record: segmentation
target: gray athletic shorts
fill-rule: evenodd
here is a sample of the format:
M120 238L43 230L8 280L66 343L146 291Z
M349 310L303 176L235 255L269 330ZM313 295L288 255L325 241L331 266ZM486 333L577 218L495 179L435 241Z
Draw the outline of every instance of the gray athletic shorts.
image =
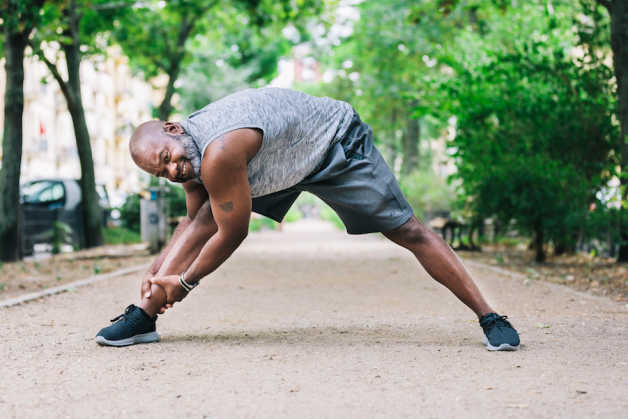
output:
M403 195L392 172L374 145L371 127L361 121L358 113L354 112L351 122L346 132L330 149L324 160L313 173L298 184L288 189L252 199L252 207L253 211L280 222L301 192L306 191L316 195L334 209L347 228L349 234L359 234L391 231L407 222L413 216L413 210Z

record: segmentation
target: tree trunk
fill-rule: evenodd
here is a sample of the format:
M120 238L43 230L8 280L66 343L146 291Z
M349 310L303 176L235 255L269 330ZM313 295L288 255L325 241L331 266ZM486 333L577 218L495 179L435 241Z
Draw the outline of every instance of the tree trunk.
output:
M419 154L420 132L420 127L419 120L410 116L419 103L416 99L410 103L405 132L402 138L402 150L403 156L401 170L402 176L406 175L419 168Z
M4 46L6 77L3 138L2 143L2 167L0 171L0 261L14 261L21 258L21 250L19 232L19 187L22 151L22 121L24 102L24 94L23 90L24 74L23 59L28 37L28 32L15 33L10 31L9 25L4 25Z
M174 49L170 51L168 58L170 63L167 69L168 80L165 95L159 107L158 116L161 121L167 121L173 109L171 101L175 91L175 83L179 75L181 67L181 63L185 56L185 43L194 26L194 21L190 21L190 18L187 14L182 16L179 31ZM198 19L203 16L197 16Z
M172 98L174 94L175 90L174 85L178 77L180 67L179 65L175 65L168 74L168 82L165 94L163 99L158 109L158 114L159 120L164 121L168 121L173 109L172 103Z
M68 72L68 88L69 98L67 96L68 108L72 118L81 169L81 185L85 241L85 247L95 247L103 244L102 225L102 210L99 204L99 197L96 191L93 159L89 133L86 123L84 109L82 102L80 80L80 56L78 36L78 23L71 13L70 18L70 30L74 34L72 44L63 44Z
M543 246L544 242L544 233L543 228L541 223L537 223L535 230L535 249L536 251L535 260L537 263L541 263L545 261L545 254Z
M611 21L611 45L613 53L614 66L614 70L617 82L618 108L617 115L620 123L621 131L620 158L622 198L622 208L619 213L626 212L625 204L628 199L628 3L623 0L614 0L610 5L609 10ZM627 218L620 213L620 237L622 241L617 260L619 262L628 262L628 225L625 220Z
M559 240L554 240L554 255L572 254L575 253L578 240L578 236L579 232L570 232L568 233L564 233L562 238Z

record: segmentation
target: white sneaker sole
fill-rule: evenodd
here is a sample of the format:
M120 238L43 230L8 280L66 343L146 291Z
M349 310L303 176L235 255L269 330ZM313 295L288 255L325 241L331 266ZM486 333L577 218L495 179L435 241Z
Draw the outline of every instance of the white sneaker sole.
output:
M119 347L142 343L148 343L157 342L161 339L159 335L156 331L147 333L139 334L128 338L117 340L108 340L102 336L96 336L95 340L98 344L106 346L115 346Z
M515 351L519 350L520 346L520 345L515 346L509 345L511 344L504 343L496 347L496 346L491 345L486 336L484 334L482 337L482 342L487 348L487 350L492 351Z

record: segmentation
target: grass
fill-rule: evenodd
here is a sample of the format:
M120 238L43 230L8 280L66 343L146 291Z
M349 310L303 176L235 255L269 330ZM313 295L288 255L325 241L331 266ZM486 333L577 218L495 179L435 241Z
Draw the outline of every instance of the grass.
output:
M288 222L287 223L299 221L303 216L300 210L294 206L292 207L291 207L287 213L284 218L284 222Z
M269 218L263 217L259 218L251 218L249 225L249 231L254 232L258 231L262 229L268 229L272 230L276 229L276 222Z
M321 205L319 213L322 219L332 223L335 227L341 230L345 230L346 228L344 224L340 218L334 210L330 207L326 205Z
M277 223L273 220L267 217L263 217L257 218L251 218L249 225L249 232L256 232L265 229L273 230L277 229ZM287 213L284 218L283 221L287 223L299 221L303 216L300 210L293 206Z
M103 229L105 244L125 244L140 243L141 239L140 234L134 231L127 229L123 227L111 227Z

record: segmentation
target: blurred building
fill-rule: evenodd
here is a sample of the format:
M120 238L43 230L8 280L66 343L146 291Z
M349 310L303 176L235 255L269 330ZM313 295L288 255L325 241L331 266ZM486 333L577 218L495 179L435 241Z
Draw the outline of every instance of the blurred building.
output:
M105 184L110 193L138 191L141 187L141 175L131 159L128 150L128 141L134 127L143 121L151 119L151 108L155 100L153 88L139 76L133 76L129 67L127 58L116 48L110 48L106 57L93 57L81 63L82 96L87 125L90 133L95 170L96 182ZM51 77L45 65L33 57L25 59L23 138L23 148L21 182L44 177L79 178L81 174L72 121L63 96L56 81ZM3 64L0 70L0 91L4 92L6 81ZM4 114L0 111L0 130L2 127ZM0 97L1 110L4 105L3 93ZM66 70L62 64L60 71Z

